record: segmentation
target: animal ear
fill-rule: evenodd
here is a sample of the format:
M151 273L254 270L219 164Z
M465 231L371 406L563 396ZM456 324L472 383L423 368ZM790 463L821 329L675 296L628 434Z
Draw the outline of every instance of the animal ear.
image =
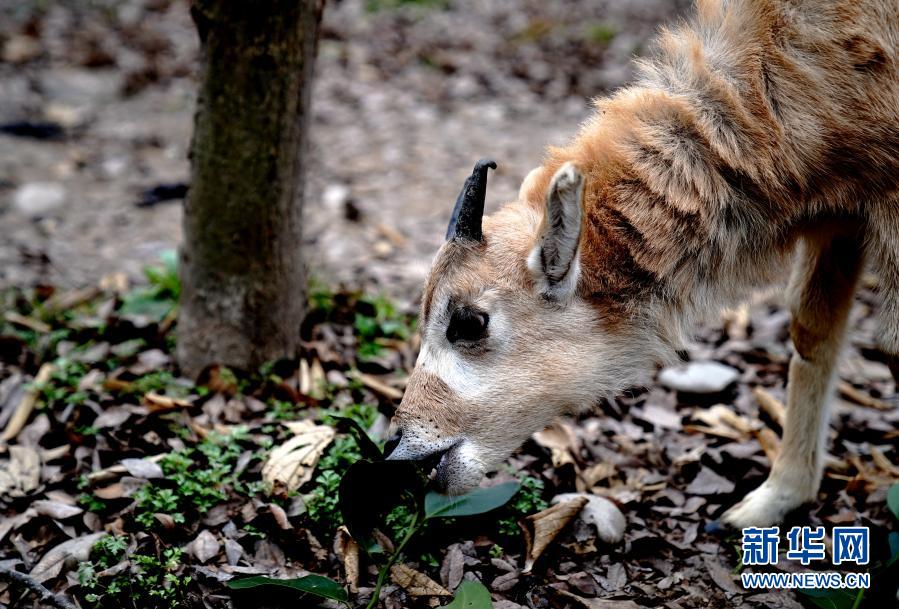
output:
M552 178L546 197L546 210L538 241L528 260L529 269L534 274L541 292L545 297L553 299L566 297L574 292L577 283L578 267L577 256L581 233L583 211L584 179L574 164L569 162L560 168Z

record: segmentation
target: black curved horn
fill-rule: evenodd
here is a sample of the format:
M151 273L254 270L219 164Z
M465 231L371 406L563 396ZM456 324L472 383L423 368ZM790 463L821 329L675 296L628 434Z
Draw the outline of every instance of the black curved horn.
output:
M482 223L486 193L487 174L489 168L496 169L497 165L492 159L481 159L475 165L472 173L466 180L463 188L456 201L446 234L446 240L455 240L464 239L476 241L482 241Z

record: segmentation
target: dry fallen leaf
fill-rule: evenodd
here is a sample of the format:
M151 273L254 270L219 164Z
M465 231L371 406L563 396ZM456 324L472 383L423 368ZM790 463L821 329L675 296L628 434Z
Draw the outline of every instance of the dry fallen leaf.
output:
M283 530L290 530L294 528L292 524L289 521L287 514L283 508L275 503L269 503L268 507L278 527Z
M221 545L217 538L210 532L204 529L189 545L189 549L192 555L196 557L199 561L204 563L216 556L221 549Z
M334 543L334 551L343 564L344 568L345 579L350 591L354 593L358 592L359 570L359 547L355 540L350 535L348 530L345 526L341 526L336 533Z
M38 514L59 520L63 520L83 513L83 509L79 507L59 501L47 500L37 500L32 502L31 506Z
M88 560L92 548L98 540L108 533L101 532L69 540L54 547L46 553L30 572L30 576L38 582L43 582L59 575L67 562L82 562Z
M441 566L441 578L444 585L451 590L455 590L462 580L464 574L465 558L460 543L450 545Z
M550 450L553 467L558 468L566 464L575 462L575 456L578 452L579 442L572 425L566 421L558 420L544 430L537 432L532 436L535 442L541 446Z
M613 544L620 542L623 538L626 526L626 521L624 516L616 505L611 501L603 497L581 493L566 493L555 496L551 502L555 503L564 502L582 497L588 501L579 514L580 519L594 527L599 538L606 543Z
M735 485L733 482L721 476L707 467L702 467L696 477L686 488L686 492L695 495L708 495L725 494L733 492Z
M9 460L0 463L0 496L23 497L37 488L40 483L40 454L32 448L18 445L8 446L9 454Z
M417 571L405 565L395 565L390 569L391 577L395 583L406 590L409 595L414 597L423 596L452 596L451 592L424 574Z
M577 606L587 609L640 609L640 605L637 605L634 601L628 600L599 599L591 598L585 598L579 597L569 592L563 591L559 591L560 595L577 603Z
M755 428L760 426L759 424L755 425L747 418L737 414L731 409L721 404L717 404L709 408L698 408L691 414L692 418L701 421L719 433L712 435L720 435L728 438L727 434L735 431L741 434L748 434Z
M274 449L263 467L262 474L263 479L277 489L289 492L295 490L311 479L316 464L324 451L335 436L335 429L325 425L318 425L308 419L284 424L296 435L282 445Z
M126 458L120 462L130 475L137 478L152 479L163 478L164 474L160 465L152 460L144 458Z
M229 565L237 565L244 552L243 547L237 541L230 539L226 539L224 543L226 557Z
M567 501L561 502L535 514L526 517L520 521L524 536L527 549L523 573L529 573L536 561L560 532L569 524L587 503L588 499L584 496L579 496Z

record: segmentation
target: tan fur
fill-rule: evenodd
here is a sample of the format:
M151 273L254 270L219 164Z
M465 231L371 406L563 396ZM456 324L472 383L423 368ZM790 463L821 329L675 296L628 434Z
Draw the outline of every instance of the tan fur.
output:
M517 200L484 221L484 243L447 243L438 254L423 297L422 324L426 352L420 364L445 380L457 401L470 402L478 414L478 430L469 425L459 432L475 471L494 465L521 439L556 415L638 382L659 362L671 357L700 318L786 277L798 243L803 244L794 271L793 339L798 353L791 365L789 411L783 451L768 482L725 516L732 525L771 523L816 493L833 369L863 253L880 273L884 298L881 318L883 349L899 361L899 37L899 2L890 0L700 0L694 21L661 33L654 56L641 62L638 82L596 103L597 111L567 147L551 149L545 163L526 177ZM553 228L544 220L550 184L568 163L585 178L574 292L567 301L548 291L531 261ZM450 310L460 302L474 304L498 319L480 354L461 352L443 339ZM405 409L398 421L419 420L436 404L426 394L406 395L416 412Z

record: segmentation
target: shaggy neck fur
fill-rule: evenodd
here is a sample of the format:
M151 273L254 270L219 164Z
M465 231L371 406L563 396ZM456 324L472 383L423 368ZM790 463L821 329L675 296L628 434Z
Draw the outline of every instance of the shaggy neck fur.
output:
M661 34L655 58L642 63L639 83L597 103L597 113L568 147L553 149L523 195L527 205L542 207L550 178L565 161L574 162L586 178L578 294L624 320L647 313L675 336L662 337L674 346L698 316L745 297L748 291L780 278L797 237L813 223L856 213L869 191L896 192L899 152L897 96L899 91L895 52L899 8L888 9L888 3L797 3L772 0L749 0L742 2L700 1L696 22Z

